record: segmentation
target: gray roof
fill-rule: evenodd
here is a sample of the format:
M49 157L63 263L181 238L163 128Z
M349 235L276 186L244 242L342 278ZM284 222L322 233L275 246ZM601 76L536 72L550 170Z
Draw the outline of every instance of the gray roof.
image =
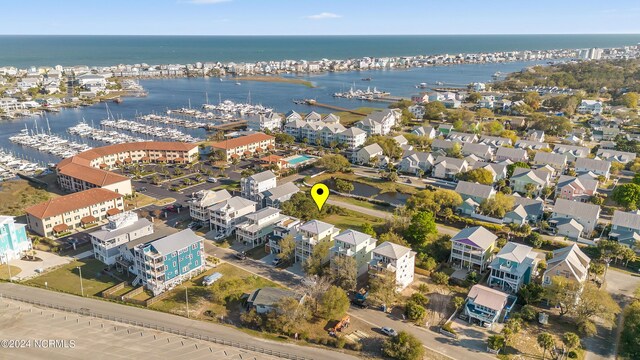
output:
M411 249L407 247L393 243L389 242L384 242L376 247L373 251L375 253L388 258L396 260L401 258L411 251Z
M508 138L492 136L482 136L479 141L480 143L491 144L495 144L500 146L503 144L507 144L511 145L512 144L512 140Z
M548 172L541 170L536 170L524 168L518 168L515 168L513 174L511 178L513 180L520 178L527 177L536 182L544 186L549 181L550 175Z
M383 152L383 150L379 144L375 143L369 145L364 147L357 152L365 152L371 156L379 153Z
M366 133L365 131L359 128L356 127L352 127L340 133L340 135L347 136L355 136Z
M333 239L356 246L369 240L371 236L351 229L347 229L338 235Z
M640 231L640 214L632 212L626 212L615 210L612 221L612 225L638 230Z
M636 158L636 154L634 153L619 151L607 149L599 149L596 155L600 157L609 159L610 158L622 159L625 158L629 161L634 159Z
M290 297L300 301L304 296L296 293L292 291L285 289L270 287L263 288L257 289L248 297L247 302L254 306L262 306L271 307L277 304L281 299Z
M541 216L544 210L544 205L543 201L519 196L512 196L514 201L515 207L523 206L527 214L531 216Z
M554 146L553 153L558 153L562 154L566 153L570 153L577 157L586 157L589 153L590 152L589 148L580 146L558 144Z
M216 204L211 207L211 211L217 211L222 209L226 207L232 208L238 210L247 207L251 206L255 206L256 203L252 201L238 196L235 196L231 198Z
M446 166L447 168L452 167L459 169L464 165L465 159L461 159L448 157L444 156L438 156L435 161L434 165L439 163L446 162Z
M492 147L488 145L479 143L464 143L461 150L463 154L474 154L486 158L487 153L492 154Z
M431 148L434 149L449 149L453 148L454 144L459 143L461 142L457 141L452 141L439 139L435 139L432 141Z
M527 153L526 150L522 149L512 148L503 147L499 147L497 151L496 152L496 156L500 156L513 159L522 159L527 157Z
M250 214L246 215L246 218L255 222L275 214L279 214L281 210L274 208L270 207L266 207Z
M494 243L497 238L497 236L485 228L481 226L474 227L465 228L461 230L455 235L451 239L451 241L455 241L468 240L472 242L475 246L484 250L488 249Z
M527 148L538 149L549 148L548 144L544 142L533 141L529 140L523 140L521 139L516 141L515 146L517 148L521 148L525 149Z
M205 239L197 235L190 229L186 229L179 232L165 237L152 242L151 245L155 248L158 253L163 254L169 254L176 251L183 249L192 245L193 244L201 242Z
M333 225L317 220L310 220L302 225L299 229L316 235L335 227Z
M456 193L479 197L485 199L489 198L493 192L492 186L475 183L464 181L459 181L455 189Z
M534 162L544 163L545 164L566 165L567 160L567 156L564 154L560 154L549 152L545 152L541 151L536 153L534 158Z
M249 178L257 182L262 182L267 180L276 178L276 175L270 170L266 170L268 171L261 172L250 176Z
M579 168L584 168L588 170L593 170L605 172L608 172L612 164L608 161L594 159L584 158L578 158L575 165L576 169Z
M101 229L90 233L91 236L101 240L105 241L116 238L121 235L130 233L137 230L142 229L153 224L145 218L141 218L143 219L139 219L130 225L128 226L112 230Z
M431 134L435 129L431 126L417 126L419 127L415 127L412 131L412 133L417 135L424 136Z
M471 289L467 297L473 299L474 303L499 312L502 310L507 303L508 299L508 295L500 291L487 287L483 285L475 284Z
M145 244L156 240L173 234L178 233L178 231L174 228L166 226L158 226L154 228L154 233L145 236L128 242L124 245L130 250L140 244Z
M529 246L524 245L511 242L508 242L499 252L496 257L519 263L521 263L528 257L536 257L534 256L529 256L533 249Z
M292 182L288 182L277 186L271 189L262 192L263 197L268 197L273 199L277 199L285 196L297 193L300 189Z
M547 270L545 273L562 262L566 262L578 279L582 279L586 275L591 260L587 255L582 252L577 244L573 244L570 246L555 250L552 252L553 258L547 261Z
M553 212L560 214L566 215L570 216L574 218L580 218L597 219L600 211L600 206L593 204L578 202L562 199L557 199L553 208Z

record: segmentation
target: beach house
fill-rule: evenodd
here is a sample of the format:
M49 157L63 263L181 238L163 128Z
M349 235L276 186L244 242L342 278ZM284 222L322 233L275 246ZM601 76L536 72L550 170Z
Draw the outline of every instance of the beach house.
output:
M474 270L484 271L492 260L493 252L497 236L482 226L464 228L451 238L451 250L449 262L455 266L461 268L465 268L469 270L476 269Z
M508 242L497 254L489 266L490 272L488 283L490 287L499 287L501 290L512 293L517 293L522 285L528 284L532 279L536 272L536 268L539 261L536 254L530 246Z
M32 249L32 245L31 240L27 237L25 224L16 223L14 217L1 215L0 218L0 264L6 263L12 260L20 259L25 254Z
M335 258L342 256L351 257L355 260L357 277L368 271L368 266L372 258L372 252L376 246L377 240L369 235L349 229L348 229L338 234L334 239L335 243L332 249L331 267L335 269Z
M391 273L395 278L398 291L403 290L413 282L415 267L415 257L416 253L407 247L389 242L384 242L376 247L372 252L372 259L369 265L369 274L372 276L377 276L383 271Z

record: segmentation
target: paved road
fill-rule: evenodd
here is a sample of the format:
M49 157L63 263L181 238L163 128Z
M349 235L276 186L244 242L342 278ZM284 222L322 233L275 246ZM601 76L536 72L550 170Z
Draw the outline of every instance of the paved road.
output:
M331 199L331 198L327 200L327 203L345 208L368 215L379 218L384 219L388 219L393 215L389 212L380 210L372 209L341 201L340 199ZM459 232L459 229L453 228L438 224L436 224L437 229L439 234L444 234L453 236Z
M321 348L269 341L264 339L250 337L245 333L231 327L194 320L170 314L103 301L71 295L10 283L0 283L0 295L6 295L18 297L25 299L36 299L44 303L80 310L89 311L96 314L106 315L137 322L158 326L214 338L243 343L277 352L283 352L310 359L358 359L353 356Z

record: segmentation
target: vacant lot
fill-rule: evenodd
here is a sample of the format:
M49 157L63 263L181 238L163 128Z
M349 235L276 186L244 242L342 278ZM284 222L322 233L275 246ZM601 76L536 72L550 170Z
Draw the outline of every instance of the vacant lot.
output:
M34 187L27 180L12 180L0 184L0 214L15 216L20 216L25 214L24 209L28 207L48 200L58 196L45 190Z
M349 126L358 121L362 120L363 116L358 115L348 112L338 112L334 114L340 117L340 123L345 126ZM369 114L377 110L382 110L378 108L366 107L362 107L352 110L359 113Z
M99 261L94 259L83 259L85 260L75 261L27 281L27 284L35 285L41 287L46 287L56 290L77 295L81 295L80 279L78 267L80 267L82 272L82 284L85 296L100 296L101 292L121 282L101 272L106 266Z

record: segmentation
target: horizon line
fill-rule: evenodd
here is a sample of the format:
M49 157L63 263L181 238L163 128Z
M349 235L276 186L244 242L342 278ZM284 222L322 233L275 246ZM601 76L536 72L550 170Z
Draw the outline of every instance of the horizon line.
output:
M640 32L636 33L493 33L471 34L466 33L434 34L307 34L303 35L295 34L0 34L0 36L124 36L142 36L159 37L164 36L187 37L241 37L271 37L275 36L286 37L324 37L369 36L524 36L528 35L533 36L553 36L576 35L640 35Z

